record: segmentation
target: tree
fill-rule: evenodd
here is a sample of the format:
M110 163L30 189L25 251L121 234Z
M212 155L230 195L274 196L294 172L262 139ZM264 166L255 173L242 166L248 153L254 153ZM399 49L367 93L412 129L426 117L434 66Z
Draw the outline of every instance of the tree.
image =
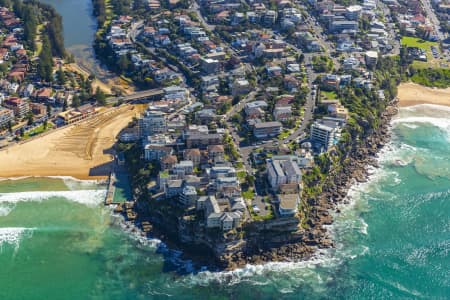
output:
M106 105L106 96L102 90L98 87L97 88L95 94L95 100L96 100L98 104L103 106Z
M254 184L255 179L254 176L250 175L251 174L246 174L246 181L249 186L253 186Z
M80 104L80 99L78 95L75 95L72 100L71 106L74 108L75 108L79 107L81 103Z
M48 119L44 120L43 126L44 130L46 130L48 126L48 121L46 120Z
M11 134L12 132L12 122L10 121L8 121L7 128L8 126L8 130Z
M33 124L33 115L30 111L30 113L28 113L27 118L27 125L29 126Z
M63 103L63 107L62 110L65 111L67 110L68 104L66 98Z
M39 62L37 70L39 75L41 79L47 82L52 82L53 78L52 79L53 67L53 61L51 52L50 43L47 35L43 33L42 38L42 47L41 51L39 55Z
M50 7L46 7L47 18L48 20L46 28L46 32L49 38L51 46L51 51L52 55L60 57L65 57L65 53L63 33L62 22L62 17L58 14L56 12L53 7L49 6Z
M119 60L118 65L120 73L121 72L127 72L130 66L130 61L126 55L122 55Z
M66 76L64 72L60 66L57 72L57 80L59 85L64 85L66 82Z
M47 117L50 118L51 116L52 109L49 103L47 103L46 107L47 113Z
M22 126L20 129L20 136L23 137L24 135L24 129Z

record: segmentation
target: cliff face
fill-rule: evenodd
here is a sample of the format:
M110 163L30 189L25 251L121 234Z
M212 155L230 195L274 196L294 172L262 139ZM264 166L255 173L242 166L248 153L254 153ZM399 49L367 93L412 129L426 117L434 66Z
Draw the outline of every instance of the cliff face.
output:
M321 194L317 200L321 203L329 203L325 206L329 209L335 208L335 205L343 201L347 194L347 191L354 182L365 182L369 174L367 171L368 166L379 167L376 159L376 155L389 140L390 136L389 128L392 117L397 114L397 108L391 104L382 114L380 121L380 125L377 129L373 130L369 136L363 140L362 145L354 145L348 156L348 160L342 167L339 172L331 172Z
M361 142L353 142L351 150L346 154L345 161L338 170L331 170L323 186L322 192L317 197L306 200L310 208L307 220L302 220L298 217L281 218L244 224L242 228L226 233L219 230L206 230L199 219L193 218L186 218L178 211L170 206L158 207L152 209L146 208L146 213L156 228L161 232L160 236L165 237L167 241L174 242L184 250L188 256L197 257L201 254L202 258L212 265L224 269L233 269L250 264L258 264L276 261L298 261L310 257L317 248L327 248L332 247L333 243L323 225L329 225L333 222L330 210L338 211L337 204L344 202L349 188L355 181L360 182L367 180L367 169L369 165L377 166L375 156L389 139L389 126L392 116L397 113L395 106L389 106L383 113L380 119L380 125L377 129L371 130L369 135Z

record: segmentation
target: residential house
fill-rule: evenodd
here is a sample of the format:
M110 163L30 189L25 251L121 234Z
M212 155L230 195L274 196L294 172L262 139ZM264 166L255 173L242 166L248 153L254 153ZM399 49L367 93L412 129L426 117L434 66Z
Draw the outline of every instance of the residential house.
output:
M188 148L192 148L197 147L201 149L206 149L208 145L212 145L221 144L223 139L222 134L216 133L208 133L192 132L185 135L186 147Z
M164 170L171 170L178 162L177 157L174 155L167 155L163 157L160 160L161 169Z
M366 64L369 68L370 67L376 66L378 59L378 53L375 51L368 51L365 54L365 58Z
M268 106L267 102L260 100L259 100L257 101L250 102L245 104L244 109L245 112L247 117L251 119L263 117L265 113L264 111Z
M183 180L177 179L168 179L166 185L166 197L169 198L173 197L178 196L182 193L183 189Z
M155 160L159 160L164 157L171 155L172 155L173 151L174 150L170 147L158 144L146 144L144 147L144 159L148 161Z
M211 74L216 73L219 71L220 67L220 63L218 60L209 58L200 58L200 67L202 71L206 74Z
M179 201L182 205L186 206L190 206L196 204L198 198L196 189L195 188L195 187L189 185L185 185L183 189L181 195L180 193Z
M283 217L294 217L298 210L298 206L300 202L300 198L298 193L293 193L295 194L279 194L277 195L277 199L279 203L279 207L278 211L280 216Z
M290 106L278 106L274 108L273 115L275 120L278 121L282 121L284 122L290 120L292 117L292 107Z
M205 125L218 120L219 118L215 112L215 110L213 109L203 109L201 110L196 112L195 114L195 118L198 122L199 120L201 124L205 124Z
M193 149L188 149L184 150L183 155L184 160L192 161L194 165L194 166L198 166L200 164L201 160L201 154L199 149L197 148L191 148Z
M213 163L217 163L224 162L225 160L225 155L224 146L222 145L209 145L207 148L209 157L212 161Z
M182 178L187 175L193 174L194 165L192 161L187 160L183 160L173 166L172 170L173 174L177 175L179 177L177 178Z
M9 123L13 123L14 121L14 114L13 110L1 107L0 108L0 127L6 127Z
M10 109L14 111L14 115L19 118L23 118L27 115L30 110L29 104L26 100L19 98L15 97L11 97L11 98L5 100L3 104L3 106Z
M260 139L272 137L274 137L280 134L282 129L282 125L280 122L276 121L277 122L266 122L256 123L253 130L253 135L254 133L255 138Z
M30 103L31 110L33 114L43 116L47 114L47 109L46 105L39 103Z
M244 79L234 80L232 87L232 95L235 96L241 96L246 94L251 91L251 86L248 80Z
M135 128L126 128L121 131L119 135L119 140L124 143L134 142L135 141L139 140L139 129L134 127Z

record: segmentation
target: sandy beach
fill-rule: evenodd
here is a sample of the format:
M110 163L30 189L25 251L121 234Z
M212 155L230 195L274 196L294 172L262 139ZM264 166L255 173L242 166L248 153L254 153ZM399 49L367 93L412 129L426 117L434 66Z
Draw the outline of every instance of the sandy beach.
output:
M29 176L70 176L80 179L104 179L108 176L113 158L111 148L116 140L117 135L132 119L138 112L138 108L129 105L118 108L107 109L96 117L62 129L58 129L46 135L24 143L14 145L0 152L0 177L5 178Z
M411 106L421 104L434 104L439 105L450 106L450 88L444 89L438 89L425 87L414 83L403 83L399 85L398 90L399 106L402 107Z

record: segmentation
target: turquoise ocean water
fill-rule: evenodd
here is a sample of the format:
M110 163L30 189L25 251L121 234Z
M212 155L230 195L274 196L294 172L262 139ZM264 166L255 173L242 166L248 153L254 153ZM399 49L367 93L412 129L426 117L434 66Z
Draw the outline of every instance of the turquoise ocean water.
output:
M139 238L124 231L108 209L102 206L105 189L92 182L82 182L64 178L34 178L0 181L0 299L209 299L449 299L450 291L450 108L427 105L401 109L393 124L393 140L379 155L381 168L372 170L370 182L353 187L349 194L350 204L343 205L334 225L330 226L338 248L319 253L313 260L297 263L274 263L263 266L251 266L231 272L204 272L180 275L178 252L170 252L157 241L140 242ZM189 263L182 263L183 270L189 269Z

